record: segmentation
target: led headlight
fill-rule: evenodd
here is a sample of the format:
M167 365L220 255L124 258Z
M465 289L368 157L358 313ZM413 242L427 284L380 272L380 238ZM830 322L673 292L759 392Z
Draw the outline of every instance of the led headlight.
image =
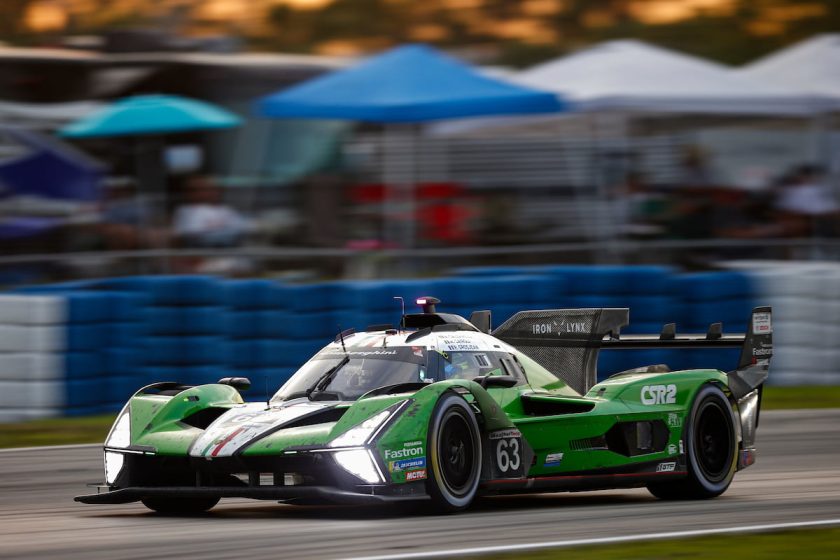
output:
M114 448L127 448L130 444L130 417L128 407L126 407L118 418L105 441L105 447Z
M354 449L352 450L339 451L334 453L334 458L338 465L347 471L368 483L381 483L383 480L368 449Z
M392 412L390 409L386 409L349 430L329 443L329 447L352 447L364 445L374 433L390 416Z
M107 451L106 450L104 459L105 469L105 476L106 484L113 485L124 465L124 454Z
M106 450L112 448L127 448L130 444L130 417L128 405L123 410L106 438L105 445L106 449L104 456L104 464L106 484L110 485L114 484L124 465L125 459L123 454Z

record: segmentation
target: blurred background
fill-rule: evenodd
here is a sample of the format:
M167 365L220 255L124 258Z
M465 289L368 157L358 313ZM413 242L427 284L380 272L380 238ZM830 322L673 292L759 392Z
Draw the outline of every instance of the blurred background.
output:
M679 331L703 331L719 320L727 331L743 330L752 305L774 304L777 350L770 381L787 384L837 384L840 355L832 341L840 329L840 4L828 1L760 0L426 0L3 0L0 11L0 268L0 419L113 411L141 384L166 378L198 383L244 373L273 390L338 329L399 320L393 296L437 295L456 313L491 308L497 325L519 308L630 306L633 332L658 332L664 322L677 322ZM733 353L626 353L601 357L602 375L645 363L732 368Z

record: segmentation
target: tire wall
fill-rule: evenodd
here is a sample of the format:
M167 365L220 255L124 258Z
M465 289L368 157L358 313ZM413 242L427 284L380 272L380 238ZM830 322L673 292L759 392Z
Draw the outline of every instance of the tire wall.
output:
M51 416L115 413L137 388L161 380L191 384L212 383L224 376L248 376L253 384L245 400L261 400L281 386L301 364L343 329L399 322L400 308L393 296L405 297L407 312L414 312L414 298L431 294L442 300L439 310L469 316L473 310L490 309L496 326L519 310L571 307L629 307L631 323L624 333L658 333L664 323L676 322L678 333L705 332L711 322L723 322L725 332L743 332L753 305L773 305L775 351L769 384L839 383L840 355L834 334L840 334L840 266L752 263L740 263L731 270L688 274L663 266L578 266L492 267L458 269L444 277L421 280L383 280L293 284L269 280L229 280L205 276L146 276L100 279L25 288L0 296L0 423ZM688 351L659 350L601 351L599 358L599 378L634 367L664 362L673 369L707 368L732 369L738 361L738 349Z

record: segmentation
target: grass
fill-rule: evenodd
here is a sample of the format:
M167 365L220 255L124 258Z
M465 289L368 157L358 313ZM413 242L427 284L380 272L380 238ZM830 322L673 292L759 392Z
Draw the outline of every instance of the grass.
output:
M791 387L777 387L772 386L764 388L762 399L762 410L797 409L830 408L840 408L840 386L813 386Z
M54 418L15 423L0 424L0 448L26 447L30 446L51 445L103 442L115 418L114 414L85 417Z
M559 558L566 560L668 560L677 558L681 560L719 560L723 558L748 558L752 560L788 560L792 558L801 558L811 560L835 560L840 550L840 528L826 529L808 529L768 533L733 535L715 535L686 539L664 540L607 545L596 545L543 550L539 551L476 556L482 560L555 560Z
M9 424L0 424L0 448L83 443L102 443L116 415L102 415L89 417L58 418ZM764 390L762 409L767 410L815 408L840 408L840 386L821 386L817 387L768 387Z

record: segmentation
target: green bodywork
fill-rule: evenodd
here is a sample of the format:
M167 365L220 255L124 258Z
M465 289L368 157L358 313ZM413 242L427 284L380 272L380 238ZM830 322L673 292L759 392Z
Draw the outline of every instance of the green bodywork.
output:
M268 456L292 452L299 448L327 447L330 441L395 404L408 400L401 413L387 423L374 443L374 450L388 471L388 482L395 484L407 482L407 472L393 458L425 460L429 426L434 409L444 393L455 391L478 411L479 425L484 435L500 430L518 430L536 457L525 474L531 477L617 467L671 458L682 453L683 430L696 393L704 384L714 383L727 392L727 375L717 370L695 370L664 373L625 374L608 379L592 387L585 395L581 396L525 356L514 353L524 366L529 381L509 388L497 387L484 388L472 380L452 379L432 383L415 392L364 397L352 403L339 403L346 411L338 421L278 430L257 440L242 451L243 456ZM184 419L208 407L227 409L243 405L243 401L236 389L226 385L210 384L190 388L172 396L137 393L129 402L131 414L131 445L154 449L155 454L165 456L186 456L202 430L185 423ZM573 444L601 437L617 423L660 420L669 430L667 444L662 452L628 456L603 448ZM523 394L548 405L568 405L578 407L573 413L528 415L521 399Z

